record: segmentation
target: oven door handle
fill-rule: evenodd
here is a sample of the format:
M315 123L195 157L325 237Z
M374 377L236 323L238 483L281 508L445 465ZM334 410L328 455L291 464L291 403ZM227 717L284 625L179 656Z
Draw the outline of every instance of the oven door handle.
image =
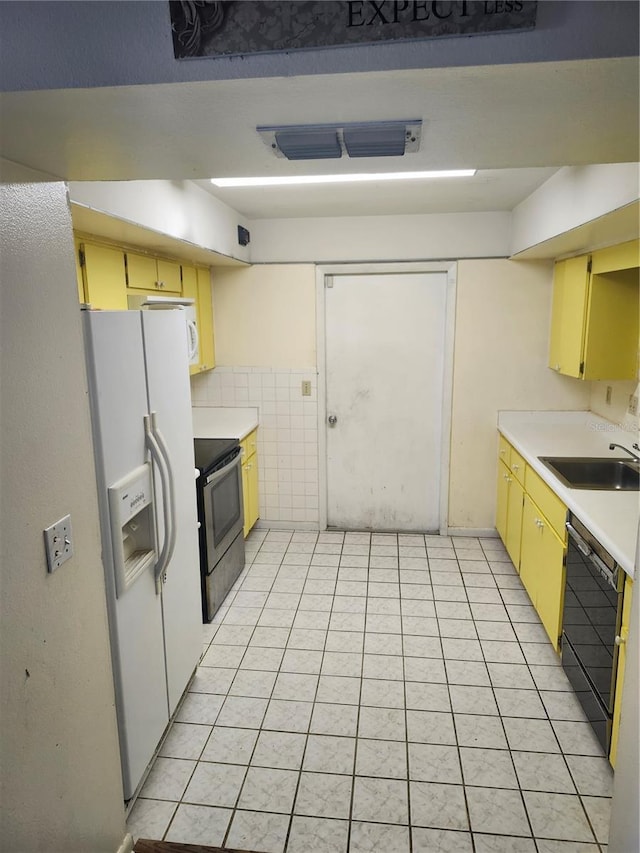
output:
M228 474L233 466L239 465L242 457L240 452L238 452L234 459L223 467L217 471L208 476L206 480L206 486L214 484Z
M595 566L603 578L615 589L617 589L617 567L613 572L594 551L584 539L576 530L568 520L565 525L569 535L583 555L589 559Z

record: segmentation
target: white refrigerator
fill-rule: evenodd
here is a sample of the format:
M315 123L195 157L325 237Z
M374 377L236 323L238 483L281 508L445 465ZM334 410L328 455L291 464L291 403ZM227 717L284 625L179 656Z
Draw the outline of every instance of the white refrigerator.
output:
M197 665L202 651L202 630L194 459L187 344L182 311L83 311L99 503L102 544L125 800L133 796Z

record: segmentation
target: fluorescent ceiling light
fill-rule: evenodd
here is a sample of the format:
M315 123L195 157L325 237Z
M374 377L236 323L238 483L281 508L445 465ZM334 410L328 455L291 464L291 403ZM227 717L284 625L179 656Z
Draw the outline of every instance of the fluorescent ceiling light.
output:
M434 179L443 178L473 177L476 172L475 168L466 170L452 170L350 174L328 175L308 175L286 176L211 178L211 183L220 188L300 185L338 183L346 183Z

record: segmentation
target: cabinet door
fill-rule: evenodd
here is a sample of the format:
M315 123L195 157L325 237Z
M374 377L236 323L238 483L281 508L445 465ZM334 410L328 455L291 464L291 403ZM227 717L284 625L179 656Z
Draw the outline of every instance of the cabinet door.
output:
M615 767L617 753L621 708L621 704L626 662L626 643L628 639L630 621L631 603L633 588L633 581L629 577L625 576L623 607L619 636L622 641L618 647L618 655L616 671L616 677L611 738L609 759L611 764Z
M580 369L583 361L583 345L587 300L589 257L585 255L556 262L554 273L554 281L549 359L549 366L558 372L570 376L581 378L582 374Z
M248 462L244 462L242 465L242 477L243 499L243 513L244 517L243 534L246 539L251 527L250 521L249 472Z
M523 505L520 568L520 577L528 593L532 603L535 607L539 574L538 569L540 537L538 523L540 519L540 515L535 504L531 500L525 493Z
M520 570L522 522L524 491L523 487L518 480L511 476L509 480L507 520L507 529L505 545L511 559L516 569Z
M520 569L520 576L532 602L554 646L557 650L560 633L565 580L565 571L564 562L565 546L555 533L548 521L533 501L525 493L523 512Z
M142 255L131 252L126 252L127 285L130 288L155 291L159 289L157 286L157 268L155 258L146 255Z
M82 262L82 252L81 241L75 238L74 243L74 248L76 272L76 276L79 299L80 304L87 302L84 290L84 282Z
M592 274L590 283L584 354L584 380L637 380L640 294L638 268L599 274Z
M160 290L169 292L173 294L181 294L181 265L176 261L159 258L156 260L158 285Z
M502 541L506 546L507 532L508 499L509 493L509 471L505 464L498 462L497 486L496 528Z
M247 477L248 493L249 530L253 527L258 519L259 515L258 473L257 453L249 459Z
M106 310L127 310L126 282L124 259L124 254L121 249L89 243L82 243L85 300L95 308Z
M566 579L565 554L565 546L542 515L540 533L540 575L536 599L536 609L554 647L558 652L562 626L562 617Z
M198 318L199 325L200 355L201 370L209 370L215 367L214 315L213 311L210 269L202 268L197 268Z

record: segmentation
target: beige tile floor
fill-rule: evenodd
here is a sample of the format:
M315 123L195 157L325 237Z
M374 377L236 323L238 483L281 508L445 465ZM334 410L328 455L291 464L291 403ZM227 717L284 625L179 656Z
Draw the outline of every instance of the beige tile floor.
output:
M500 540L416 535L254 530L247 541L247 566L211 625L204 626L205 644L201 666L128 820L134 836L279 853L364 853L596 853L607 849L612 773Z

